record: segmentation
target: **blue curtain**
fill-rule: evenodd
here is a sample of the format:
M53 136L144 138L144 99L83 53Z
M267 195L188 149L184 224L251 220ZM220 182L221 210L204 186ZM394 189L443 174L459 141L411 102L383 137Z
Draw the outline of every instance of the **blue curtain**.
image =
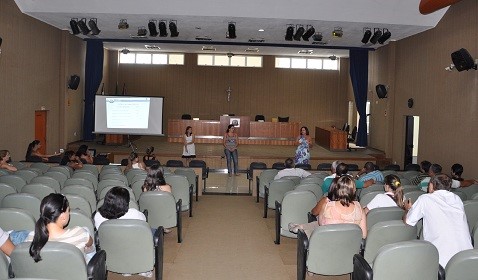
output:
M87 43L86 62L85 67L85 104L84 115L83 138L85 140L94 140L95 136L93 133L94 127L94 109L95 95L98 90L103 77L103 59L104 57L103 42L98 40L88 40Z
M360 117L359 122L358 129L356 137L356 144L359 146L367 146L367 126L366 119L367 121L366 111L367 93L368 81L368 50L356 49L350 51L350 75L355 98L356 106Z

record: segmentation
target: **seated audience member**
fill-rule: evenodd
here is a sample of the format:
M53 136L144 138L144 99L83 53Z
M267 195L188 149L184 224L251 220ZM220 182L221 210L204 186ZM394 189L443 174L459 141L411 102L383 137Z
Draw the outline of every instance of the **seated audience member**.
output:
M147 176L144 182L144 184L142 188L143 192L148 191L163 191L172 193L171 192L171 187L170 185L166 183L161 167L157 164L156 164L152 166L151 166L147 172Z
M83 166L83 164L73 151L66 151L60 163L60 165L68 166L74 169L74 170L81 169Z
M89 153L87 145L81 145L78 149L76 153L76 155L83 164L93 164L94 160L91 154Z
M460 164L456 163L452 165L451 170L452 185L451 187L455 189L458 188L463 187L467 187L474 184L478 184L478 180L474 179L472 179L466 180L461 177L463 172L463 166Z
M29 145L26 153L25 160L29 162L40 162L38 161L48 162L49 158L57 155L56 153L52 155L44 155L39 152L39 150L41 146L41 144L39 140L33 140Z
M367 237L366 216L361 206L356 200L356 191L354 179L349 176L342 176L334 179L327 197L323 197L311 211L311 213L318 216L318 222L313 222L306 224L289 224L289 230L296 234L299 228L304 230L309 238L314 229L321 225L348 223L353 223L359 225L362 230L363 238Z
M286 176L297 176L303 178L307 177L312 174L300 168L295 168L294 161L292 158L287 158L285 161L285 169L279 171L277 175L273 179L276 180Z
M336 177L336 169L338 165L342 163L341 161L335 160L337 161L333 161L331 165L331 175L328 176L323 179L325 180L330 178L332 179Z
M146 149L146 153L143 157L143 162L147 161L148 160L156 160L155 155L153 152L154 152L154 147L151 146Z
M13 165L9 163L10 159L10 154L8 150L0 150L0 169L5 169L12 172L17 171L17 168L13 166Z
M337 165L336 170L336 177L339 177L347 175L351 176L348 173L348 165L344 163L341 163ZM355 184L357 190L358 189L366 188L373 184L375 182L371 179L369 180L364 182L359 180L355 180ZM325 179L321 187L324 194L328 192L334 178L327 178L329 179Z
M381 183L384 181L384 177L381 171L377 170L375 170L375 165L371 162L367 162L359 173L356 175L358 180L365 182L371 179L376 183Z
M146 167L144 163L139 161L139 157L137 153L133 152L131 152L129 157L128 160L128 164L125 169L125 173L130 170L133 169L137 169L146 170Z
M76 246L78 248L85 254L85 259L88 261L96 251L93 245L93 240L87 229L82 227L75 227L71 229L64 229L70 220L70 210L67 198L61 194L53 193L43 199L40 206L40 216L35 225L35 231L30 233L25 241L31 241L30 254L35 262L41 261L41 250L48 241L53 241L69 243Z
M384 186L385 194L377 194L372 201L368 203L364 210L366 215L370 210L377 208L386 207L392 207L397 206L403 209L404 207L404 202L403 189L399 177L395 175L391 174L385 177L385 181Z
M132 208L129 208L130 195L129 191L125 188L121 187L114 187L107 192L104 199L104 203L98 210L94 216L95 227L98 229L103 222L112 219L134 219L139 220L146 221L146 218L144 214L136 209Z
M5 255L10 256L15 247L11 240L10 241L9 235L6 231L5 233L0 227L0 249Z
M437 164L432 164L429 169L428 173L428 177L426 177L419 183L419 187L421 187L423 191L427 191L428 189L428 184L431 178L437 175L442 173L442 169L441 165Z
M430 242L438 249L439 255L439 262L442 267L445 267L452 256L461 251L473 248L463 204L462 200L456 195L449 191L451 187L451 178L444 174L440 174L431 178L428 185L428 194L421 195L413 204L410 200L405 203L405 214L402 221L414 227L418 221L423 218L423 239Z
M420 163L420 169L421 173L416 176L410 180L410 181L412 185L416 185L418 186L422 180L428 177L429 177L429 175L428 173L431 166L431 162L425 160Z

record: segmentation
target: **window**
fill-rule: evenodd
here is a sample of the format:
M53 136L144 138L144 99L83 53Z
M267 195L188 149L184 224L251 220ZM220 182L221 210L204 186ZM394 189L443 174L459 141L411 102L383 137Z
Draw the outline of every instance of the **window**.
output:
M326 70L338 70L338 60L324 59L323 62L323 69Z
M338 60L333 60L326 58L311 58L289 57L275 57L275 67L278 68L299 69L328 70L338 70Z
M136 53L136 64L151 64L151 54L138 53L137 55Z
M367 135L369 134L370 118L370 103L371 105L370 101L367 101L366 104L366 115L367 131ZM360 116L358 112L357 113L357 127L358 127Z
M200 66L220 66L243 67L262 67L262 57L260 56L235 55L230 57L226 55L199 54L197 64Z
M120 63L130 64L134 64L135 62L135 55L134 53L130 53L126 54L120 53L119 62Z
M287 58L279 57L275 59L275 67L278 68L291 68L291 63L290 58Z
M304 58L292 58L291 61L291 68L296 69L306 69L307 64L307 60Z
M184 65L184 54L176 54L154 53L135 53L131 52L127 54L119 53L119 64L151 64L162 65L160 64L168 65L166 64L173 65Z
M167 64L168 60L168 58L167 54L153 54L152 57L153 57L152 64Z
M184 65L184 54L170 54L168 55L169 59L169 64L172 65Z
M308 59L307 62L307 68L310 69L322 69L322 59Z

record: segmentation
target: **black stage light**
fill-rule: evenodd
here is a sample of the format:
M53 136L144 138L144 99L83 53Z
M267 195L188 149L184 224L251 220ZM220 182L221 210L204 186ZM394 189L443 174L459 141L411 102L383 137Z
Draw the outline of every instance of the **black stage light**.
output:
M320 32L317 33L312 36L313 41L320 42L318 41L322 41L323 37L322 33Z
M73 18L70 21L70 25L72 32L73 35L78 35L80 32L78 25L77 19Z
M384 27L382 36L378 39L378 43L383 44L391 37L391 33L387 28L386 30Z
M178 37L179 33L177 29L177 25L175 21L170 21L169 24L170 33L170 37Z
M300 25L296 30L296 31L293 38L295 39L293 40L300 41L300 39L304 33L305 31L304 27Z
M158 25L159 31L159 36L162 37L167 37L168 35L166 24L166 22L164 21L160 21Z
M88 24L91 30L93 36L94 35L98 35L101 31L101 29L100 31L97 25L97 19L95 18L93 18L88 21Z
M228 25L228 32L226 37L230 39L235 39L236 37L236 30L235 23L231 22Z
M371 29L369 28L364 28L364 32L363 37L361 41L363 44L367 44L372 34Z
M149 30L150 36L155 37L159 34L156 27L156 20L150 20L148 24L148 28Z
M147 31L145 27L143 26L142 26L138 27L138 29L137 36L140 37L145 37L147 35Z
M84 19L79 20L77 23L78 26L81 31L82 34L85 35L87 35L92 31L87 27L86 22L86 18L82 18Z
M294 27L291 25L289 25L286 30L285 40L290 41L292 41L294 33Z
M122 30L127 29L129 28L129 24L128 24L126 19L121 19L118 25L118 29Z
M309 39L313 34L314 36L315 31L314 27L310 25L309 24L307 31L303 34L302 39L305 41L309 41Z
M335 27L332 33L333 38L334 37L341 38L343 36L343 32L342 27Z
M372 44L376 44L378 40L382 35L382 31L378 28L376 28L375 27L374 32L373 36L370 39L370 43Z

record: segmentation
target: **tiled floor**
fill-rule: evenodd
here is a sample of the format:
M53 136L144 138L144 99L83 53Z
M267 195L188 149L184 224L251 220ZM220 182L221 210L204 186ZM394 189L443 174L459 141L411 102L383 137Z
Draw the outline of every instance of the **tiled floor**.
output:
M237 176L231 175L233 176L229 177L226 170L215 170L210 172L207 180L206 193L219 194L239 194L244 195L249 194L249 181L247 177L246 173L241 173Z

